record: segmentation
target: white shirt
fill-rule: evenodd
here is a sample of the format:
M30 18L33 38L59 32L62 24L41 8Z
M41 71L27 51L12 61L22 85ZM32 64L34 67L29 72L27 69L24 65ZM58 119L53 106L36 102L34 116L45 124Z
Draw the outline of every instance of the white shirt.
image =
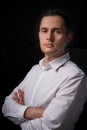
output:
M52 61L45 65L43 65L43 58L37 65L33 66L31 70L29 71L24 79L14 90L10 95L5 98L5 101L2 108L2 111L5 117L6 117L10 120L16 124L19 124L22 129L23 130L73 130L74 128L74 124L77 120L83 109L84 104L87 98L87 81L86 76L82 70L75 64L71 61L70 62L70 58L69 53L67 53L62 56ZM25 120L23 116L25 109L29 106L40 106L46 108L44 112L42 117L32 120ZM12 99L13 92L18 90L16 89L20 88L24 90L25 92L25 105L23 105L19 104Z

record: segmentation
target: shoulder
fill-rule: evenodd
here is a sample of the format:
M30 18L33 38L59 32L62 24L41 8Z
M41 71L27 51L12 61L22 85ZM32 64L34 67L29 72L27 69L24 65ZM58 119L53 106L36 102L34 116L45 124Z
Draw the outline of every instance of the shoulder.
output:
M64 70L64 75L68 76L69 78L72 77L78 76L83 77L85 76L86 78L86 75L84 71L75 63L69 60L69 61L65 63L64 67L62 67L62 73Z
M40 65L38 64L36 64L32 66L28 73L36 72L40 67Z
M36 64L32 66L31 70L35 70L35 69L39 68L39 64Z

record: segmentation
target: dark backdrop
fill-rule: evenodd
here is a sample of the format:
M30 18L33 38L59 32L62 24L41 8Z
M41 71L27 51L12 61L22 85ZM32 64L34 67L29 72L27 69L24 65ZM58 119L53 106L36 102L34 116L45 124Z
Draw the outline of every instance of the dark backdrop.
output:
M0 85L1 89L0 94L0 106L2 107L3 102L5 97L6 96L12 91L14 87L18 85L22 80L26 74L34 64L38 63L38 60L42 58L44 56L43 55L40 50L39 45L37 32L37 28L38 20L40 15L46 8L55 7L62 8L66 10L69 14L71 18L73 25L74 38L68 48L69 48L71 56L71 59L77 63L85 72L87 75L87 60L86 62L87 56L87 40L86 36L87 32L87 23L86 4L82 1L76 2L76 0L69 1L61 0L45 0L41 1L35 0L37 1L34 0L30 1L2 1L1 4L1 29L0 50ZM17 127L12 123L3 117L1 113L0 119L2 123L7 124L3 126L3 130L6 125L7 130L8 129L19 129L19 127ZM85 118L86 121L86 118L84 116L81 120Z

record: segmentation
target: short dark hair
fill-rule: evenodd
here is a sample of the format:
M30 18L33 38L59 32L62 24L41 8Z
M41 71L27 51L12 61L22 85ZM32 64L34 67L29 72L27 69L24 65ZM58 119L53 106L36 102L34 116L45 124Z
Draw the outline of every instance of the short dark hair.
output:
M41 19L46 16L52 16L56 15L61 16L64 20L66 29L69 31L71 30L71 21L69 16L66 12L66 11L58 9L48 9L50 10L46 10L41 17Z

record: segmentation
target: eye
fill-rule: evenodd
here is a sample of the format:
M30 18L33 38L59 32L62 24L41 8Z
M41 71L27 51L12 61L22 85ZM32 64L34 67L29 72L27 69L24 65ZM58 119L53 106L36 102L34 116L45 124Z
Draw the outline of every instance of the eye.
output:
M47 29L46 28L42 28L41 30L40 28L40 32L45 33L47 32Z
M56 34L61 34L62 32L62 31L58 29L53 32Z

